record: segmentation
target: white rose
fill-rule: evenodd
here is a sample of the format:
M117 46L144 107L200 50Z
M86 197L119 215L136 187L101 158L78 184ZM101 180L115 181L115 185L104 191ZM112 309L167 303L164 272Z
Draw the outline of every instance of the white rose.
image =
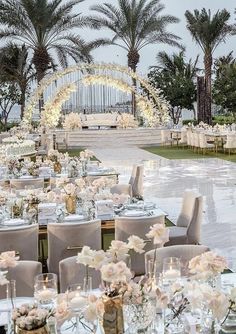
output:
M138 236L133 235L128 238L128 247L129 249L133 249L136 252L140 254L145 252L144 251L145 244L144 240L138 237Z

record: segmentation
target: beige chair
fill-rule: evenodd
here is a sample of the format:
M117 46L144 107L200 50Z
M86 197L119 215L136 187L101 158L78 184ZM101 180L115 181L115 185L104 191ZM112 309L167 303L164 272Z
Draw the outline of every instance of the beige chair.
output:
M117 194L119 195L123 194L128 195L131 197L132 197L132 188L130 184L127 185L123 184L118 184L116 185L115 185L110 188L110 192L113 194Z
M126 242L130 235L136 235L145 240L147 240L146 234L149 232L151 226L158 223L164 223L165 217L163 216L152 216L148 217L138 217L132 218L122 217L116 218L115 223L115 239ZM145 271L145 265L144 258L143 254L139 254L132 252L131 257L131 268L135 273L136 276L144 275ZM144 251L147 251L153 249L153 243L149 241L146 244Z
M181 227L185 227L186 229L191 220L195 203L197 197L199 197L199 193L193 190L186 190L184 193L183 198L181 211L177 219L176 226Z
M171 227L169 228L170 234L169 238L169 242L164 245L167 246L173 245L188 244L199 244L200 242L200 236L202 220L203 206L203 200L202 196L200 196L195 199L195 202L192 216L190 221L187 227L181 227L177 226Z
M60 288L60 292L62 293L66 291L70 285L75 284L80 284L82 288L84 279L86 273L84 265L80 264L76 261L77 257L73 256L65 259L59 262L59 268ZM96 270L92 268L89 268L89 274L92 278L92 285L93 289L99 288L99 286L101 283L101 278L100 271Z
M188 262L193 258L205 252L209 251L209 249L207 246L199 245L174 245L176 246L172 246L160 248L159 247L156 251L156 269L157 273L161 273L163 268L163 260L168 257L177 257L181 259L181 262ZM147 274L147 265L149 260L153 260L155 256L155 251L154 249L144 254L145 255L145 259L146 271Z
M136 174L133 183L131 183L132 189L132 196L135 197L143 197L143 182L144 166L142 165L138 165L136 170Z
M227 137L226 143L224 145L224 152L227 149L230 156L231 151L235 149L236 149L236 135L234 134L228 134Z
M170 130L166 129L165 130L161 130L161 144L163 145L167 145L172 144L173 140L171 139L171 135Z
M42 273L42 264L38 262L34 261L19 261L16 267L12 268L9 269L8 274L8 279L10 276L11 280L16 280L16 297L33 297L34 295L34 280L37 275ZM0 299L5 299L6 297L6 286L0 286Z
M215 146L213 145L215 144L211 144L207 143L206 135L203 133L199 133L199 146L203 154L205 154L207 149L211 149L213 150Z
M130 178L128 184L118 184L115 186L111 188L111 192L121 194L121 193L128 194L132 197L143 197L143 175L144 169L143 165L135 165L137 164L133 165L133 166Z
M44 187L44 179L42 178L37 178L33 179L29 178L31 179L11 179L10 181L10 185L11 189L15 190L26 189L43 189Z
M47 228L48 238L48 268L49 272L59 274L59 262L64 259L73 256L77 255L84 245L89 246L93 249L97 250L101 249L101 220L94 220L86 222L62 223L61 224L55 223L49 223Z
M6 251L10 251L15 250L19 255L21 260L25 260L38 261L38 225L34 224L36 225L32 225L12 228L0 228L0 253Z

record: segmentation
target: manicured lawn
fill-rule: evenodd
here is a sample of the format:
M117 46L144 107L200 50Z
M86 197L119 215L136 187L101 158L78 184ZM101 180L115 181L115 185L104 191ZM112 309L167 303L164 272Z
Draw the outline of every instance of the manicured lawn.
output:
M185 147L167 146L159 146L157 147L147 147L143 149L147 150L147 151L152 153L163 157L169 159L192 159L213 158L218 158L233 162L236 162L236 155L235 153L230 155L227 153L218 152L216 155L216 153L211 151L207 151L206 154L203 154L195 152L191 149Z

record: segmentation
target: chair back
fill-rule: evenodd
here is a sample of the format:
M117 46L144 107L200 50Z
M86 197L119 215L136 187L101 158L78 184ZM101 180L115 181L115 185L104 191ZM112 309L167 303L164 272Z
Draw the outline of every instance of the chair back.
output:
M112 186L110 189L111 194L115 194L122 195L122 194L129 195L131 198L132 194L132 188L130 184L119 184Z
M176 226L183 227L188 227L192 217L196 198L200 195L199 194L193 190L186 190L184 193L183 198L181 211L178 217L176 224Z
M208 247L203 245L175 245L173 246L169 246L156 249L156 261L157 273L161 273L163 268L163 261L165 258L172 257L177 257L181 259L181 262L189 262L192 258L210 250L209 249ZM155 251L154 249L150 251L145 253L145 257L146 273L148 269L148 265L147 265L149 260L153 260L155 256Z
M199 146L199 134L195 132L194 134L193 132L193 136L194 140L192 141L194 141L194 145L193 146L198 148Z
M145 240L147 240L146 234L149 232L151 226L155 224L160 223L164 224L164 216L152 216L148 217L144 217L132 218L122 217L116 218L115 223L115 239L126 242L128 238L132 235L136 235ZM145 272L145 263L143 254L139 254L132 252L131 257L131 267L134 272L136 276L143 275ZM153 249L153 243L148 241L145 247L145 251Z
M195 203L192 217L190 222L187 228L187 243L190 244L199 244L200 242L201 231L201 227L203 215L203 198L204 197L200 196L195 199Z
M84 245L89 246L93 249L97 250L101 249L101 220L94 220L92 221L84 222L62 223L61 224L55 223L49 223L47 228L48 238L48 268L49 272L59 274L59 262L64 259L73 256L77 255L81 250Z
M16 267L12 268L10 268L8 274L11 278L11 280L15 280L16 282L16 297L33 297L34 295L34 281L36 276L42 273L42 265L40 262L34 261L19 261ZM0 299L4 299L7 297L6 294L6 286L0 286Z
M236 148L236 135L234 134L228 134L227 137L226 142L224 147L229 149L232 148Z
M169 142L171 138L170 131L171 130L161 130L161 143L164 144Z
M201 149L202 147L202 149L207 147L207 143L206 136L204 133L200 133L199 136L199 145Z
M15 250L19 254L20 260L25 260L38 261L38 224L26 226L11 228L4 228L0 229L0 253L6 251L11 251Z
M19 190L22 189L42 189L44 188L44 179L42 178L34 178L32 179L11 179L10 182L10 187L13 189Z
M135 164L134 163L131 174L129 181L129 183L131 186L131 188L133 184L136 176L137 169L137 165Z
M63 293L67 290L70 285L75 284L80 284L82 288L83 286L84 278L86 275L86 267L82 264L77 263L77 256L73 256L60 261L59 264L59 270L60 288L60 292ZM96 270L92 268L89 268L89 274L92 278L92 287L93 289L97 289L101 283L101 278L100 271Z
M132 185L132 196L135 197L143 197L143 180L144 166L142 165L138 165L136 171L136 173L133 184Z
M183 143L187 143L187 132L186 128L182 128L181 131L181 138L180 142Z

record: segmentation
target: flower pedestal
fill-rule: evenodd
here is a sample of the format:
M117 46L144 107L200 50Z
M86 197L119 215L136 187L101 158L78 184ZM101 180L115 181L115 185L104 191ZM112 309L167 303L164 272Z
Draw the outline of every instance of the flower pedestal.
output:
M122 334L124 333L124 329L123 308L123 303L122 298L121 296L111 297L105 296L103 297L104 309L104 313L102 321L102 325L104 332L104 334Z
M66 198L65 203L66 205L66 209L69 214L75 214L76 212L76 196L70 195L69 194Z
M49 329L46 324L45 326L42 327L37 329L32 330L28 330L22 329L18 327L16 327L16 333L19 334L48 334L50 333Z

